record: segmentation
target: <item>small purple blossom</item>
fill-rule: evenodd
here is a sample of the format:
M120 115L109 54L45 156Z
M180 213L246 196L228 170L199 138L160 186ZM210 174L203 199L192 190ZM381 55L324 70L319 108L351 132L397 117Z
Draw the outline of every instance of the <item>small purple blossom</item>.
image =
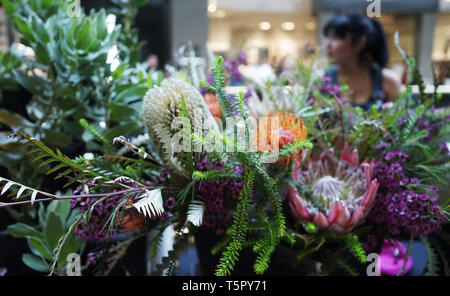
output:
M94 253L88 253L87 255L87 259L91 264L95 265L96 263L95 257Z
M387 147L387 143L383 141L382 142L376 145L375 148L375 152L377 153L384 152L384 151Z
M174 197L170 197L166 200L165 204L168 209L173 209L175 206L176 202Z
M247 61L247 56L245 52L246 51L241 51L238 58L239 63L243 65L247 65L248 64Z
M77 199L74 199L70 200L70 202L71 208L75 208L77 206L78 202L78 200Z
M340 87L337 85L332 83L332 78L328 76L324 76L322 79L322 85L318 87L318 91L322 93L323 94L331 94L338 95L340 92Z
M167 211L163 213L161 214L163 215L159 216L159 220L162 221L164 221L172 217L173 216L172 212L167 212Z
M244 170L242 166L238 165L237 164L234 168L234 173L239 174L240 174L240 175L244 173Z
M253 95L256 91L255 87L253 85L249 85L247 88L247 90L245 94L244 95L243 99L246 100Z
M397 160L398 161L401 163L404 163L409 157L409 155L401 151L391 151L393 152L388 152L384 158L387 161Z
M404 125L406 116L404 113L402 116L398 118L397 122L397 126L401 127L402 126Z

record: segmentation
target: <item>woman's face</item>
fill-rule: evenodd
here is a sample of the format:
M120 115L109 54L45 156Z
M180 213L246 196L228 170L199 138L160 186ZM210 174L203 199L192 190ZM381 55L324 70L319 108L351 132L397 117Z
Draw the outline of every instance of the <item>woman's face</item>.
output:
M351 35L349 34L346 35L345 38L339 38L333 34L329 34L325 40L325 49L329 58L331 58L335 64L343 64L347 63L352 60L357 60L359 56L359 53L361 49L361 44L354 44L352 41Z

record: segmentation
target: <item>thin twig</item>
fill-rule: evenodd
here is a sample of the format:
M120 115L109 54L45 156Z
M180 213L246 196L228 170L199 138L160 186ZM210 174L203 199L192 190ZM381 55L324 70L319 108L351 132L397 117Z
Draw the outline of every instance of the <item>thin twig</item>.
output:
M104 197L108 197L136 191L140 191L143 189L137 188L132 188L134 189L129 189L121 191L107 193L95 194L74 195L64 196L56 196L45 192L41 192L39 191L40 194L47 196L50 198L46 198L35 200L34 203L49 201L54 200L61 200L70 199L83 198ZM0 203L0 208L19 205L24 204L30 204L32 200L28 200L26 201L15 202L9 203Z

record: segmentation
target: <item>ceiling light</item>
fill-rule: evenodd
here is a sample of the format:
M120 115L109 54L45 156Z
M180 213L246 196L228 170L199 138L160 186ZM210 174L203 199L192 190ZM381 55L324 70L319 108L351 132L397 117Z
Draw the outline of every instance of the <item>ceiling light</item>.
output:
M291 31L295 29L295 24L292 22L283 22L281 25L282 29L287 31Z
M210 3L208 6L208 10L211 14L212 13L216 12L217 8L217 5L214 3Z
M270 30L271 26L272 25L268 22L261 22L259 25L259 27L260 29L265 31Z

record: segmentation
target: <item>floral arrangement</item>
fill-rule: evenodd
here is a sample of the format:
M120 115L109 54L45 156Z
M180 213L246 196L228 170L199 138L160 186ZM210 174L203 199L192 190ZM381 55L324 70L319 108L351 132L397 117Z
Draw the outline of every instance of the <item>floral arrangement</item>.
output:
M261 96L254 92L227 95L225 88L228 78L225 68L236 76L237 63L224 63L223 58L217 57L208 80L202 82L200 90L184 79L167 78L149 87L142 99L140 120L149 139L140 147L124 136L108 137L84 119L80 119L80 126L105 148L90 159L80 156L72 158L22 130L17 130L10 136L28 147L27 153L39 167L46 168L46 173L63 182L62 189L72 191L66 194L46 192L6 178L1 178L1 194L17 200L0 202L0 208L22 205L39 205L37 229L22 223L11 225L8 230L16 237L27 239L32 253L23 256L24 263L35 270L65 275L68 253L83 253L83 269L92 268L95 275L108 275L134 240L153 232L150 253L154 258L166 228L175 227L173 248L155 270L155 274L175 275L179 257L189 245L190 238L203 228L213 229L222 238L210 252L220 255L215 274L221 276L232 275L242 250L249 249L256 255L252 270L257 274L268 272L273 261L286 255L291 267L299 267L298 272L315 275L333 274L341 269L353 275L358 273L354 264L365 266L370 251L380 252L379 265L383 274L405 274L411 267L411 246L414 239L423 240L430 257L427 274L438 274L438 252L442 262L446 262L437 244L432 244L428 237L448 222L448 201L442 191L447 189L450 157L446 144L450 137L449 110L438 109L440 94L426 94L421 83L418 97L414 99L410 85L393 104L373 107L369 112L349 106L340 97L345 88L330 85L328 80L316 76L315 63L311 69L300 63L295 82L280 81L278 85L256 86ZM421 80L413 59L407 57L412 79ZM388 270L386 261L392 251L399 264ZM407 248L397 243L402 239L410 240ZM120 148L126 153L113 153Z

